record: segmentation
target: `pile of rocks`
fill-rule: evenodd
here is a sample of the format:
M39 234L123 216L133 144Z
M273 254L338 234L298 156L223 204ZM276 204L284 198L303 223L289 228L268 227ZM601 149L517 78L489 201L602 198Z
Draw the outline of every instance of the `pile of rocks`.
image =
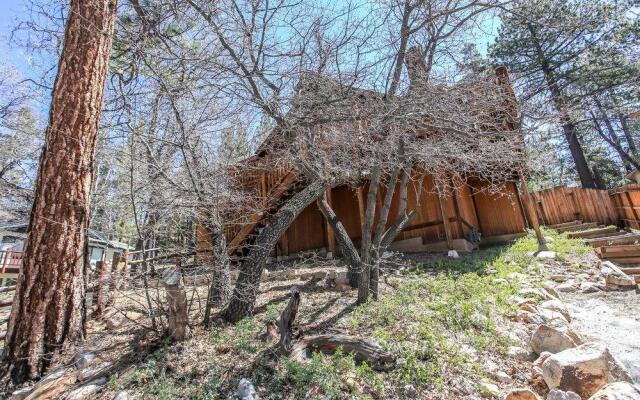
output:
M548 282L541 288L526 288L511 299L520 309L511 315L511 319L523 323L530 334L527 345L532 353L522 348L510 349L509 353L520 360L528 357L533 360L531 377L528 383L536 390L526 389L516 389L509 392L503 399L508 400L540 400L544 395L547 400L623 400L640 399L640 388L634 385L629 375L610 353L605 345L597 342L588 342L570 326L571 316L566 306L560 299L557 293L567 286L559 287L567 281L556 279L562 282L559 286Z

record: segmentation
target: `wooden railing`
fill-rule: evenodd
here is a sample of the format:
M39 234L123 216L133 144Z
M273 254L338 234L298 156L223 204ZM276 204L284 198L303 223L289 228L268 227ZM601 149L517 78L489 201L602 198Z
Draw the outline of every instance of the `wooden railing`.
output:
M4 278L8 274L18 274L21 268L23 255L23 252L15 251L8 251L0 251L0 277Z

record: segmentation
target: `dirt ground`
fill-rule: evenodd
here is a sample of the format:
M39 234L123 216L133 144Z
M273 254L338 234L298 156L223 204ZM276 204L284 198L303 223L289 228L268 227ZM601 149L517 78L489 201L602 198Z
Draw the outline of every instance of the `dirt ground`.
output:
M563 299L568 306L573 319L572 325L588 339L605 343L611 352L627 369L635 383L640 383L640 296L634 290L624 292L602 292L589 294L575 293L565 295Z

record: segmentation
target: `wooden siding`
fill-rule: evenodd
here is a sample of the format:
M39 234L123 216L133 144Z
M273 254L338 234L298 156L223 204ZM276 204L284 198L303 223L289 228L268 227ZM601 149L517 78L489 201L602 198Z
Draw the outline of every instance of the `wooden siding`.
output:
M618 217L623 226L634 229L640 229L640 184L628 184L611 191L610 196Z
M616 224L618 219L616 208L613 201L606 190L576 188L570 187L558 187L532 193L538 215L544 225L554 225L579 220L586 222L593 222L601 224Z
M512 182L506 182L499 193L489 193L483 190L486 186L480 183L473 187L476 191L473 195L477 212L479 227L483 237L488 237L509 234L519 233L524 231L526 227L526 222L520 201L516 184Z

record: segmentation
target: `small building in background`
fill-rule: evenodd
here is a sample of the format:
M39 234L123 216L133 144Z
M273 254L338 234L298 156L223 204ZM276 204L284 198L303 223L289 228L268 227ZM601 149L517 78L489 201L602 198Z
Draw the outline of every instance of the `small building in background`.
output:
M3 275L3 278L16 276L19 271L19 267L26 242L28 225L28 222L16 222L0 226L0 271ZM95 269L97 261L106 261L113 265L115 258L121 255L126 251L131 250L128 244L116 241L109 240L107 236L100 232L90 229L89 232L89 251L88 255L91 269ZM6 274L11 276L4 276Z

